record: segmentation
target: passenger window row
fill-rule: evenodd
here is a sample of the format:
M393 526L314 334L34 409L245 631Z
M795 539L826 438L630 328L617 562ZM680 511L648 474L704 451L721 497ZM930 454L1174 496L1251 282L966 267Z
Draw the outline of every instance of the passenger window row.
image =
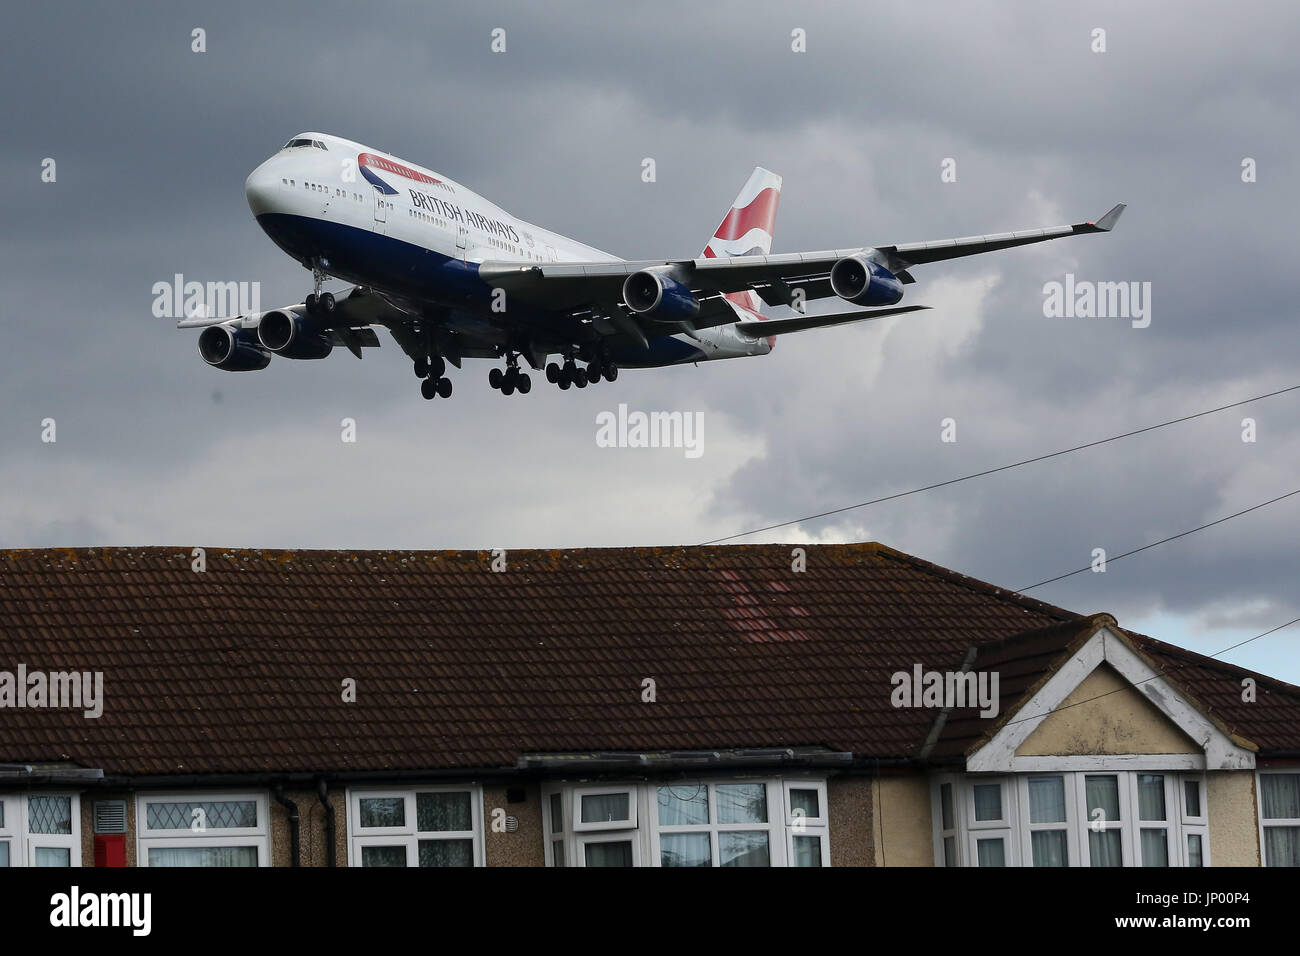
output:
M360 193L353 193L337 187L329 187L320 184L304 182L304 188L312 191L321 192L330 192L332 188L333 195L337 198L345 198L360 203L365 201L365 196ZM295 180L282 177L282 184L292 187L296 185Z

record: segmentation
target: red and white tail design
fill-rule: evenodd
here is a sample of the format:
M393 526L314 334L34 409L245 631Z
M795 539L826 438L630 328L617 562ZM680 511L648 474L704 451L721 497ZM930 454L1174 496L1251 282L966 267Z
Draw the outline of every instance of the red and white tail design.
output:
M760 167L756 167L703 251L703 258L732 257L770 254L782 180L779 175ZM727 294L726 298L755 318L762 318L761 311L762 301L755 292L747 291Z
M782 180L780 176L760 167L756 167L702 253L704 257L728 257L754 255L765 255L770 253Z

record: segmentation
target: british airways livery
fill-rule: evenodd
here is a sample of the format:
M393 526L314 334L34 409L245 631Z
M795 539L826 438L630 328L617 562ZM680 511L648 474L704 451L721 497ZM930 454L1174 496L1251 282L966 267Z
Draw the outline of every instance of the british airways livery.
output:
M1110 231L1125 207L1119 203L1097 222L937 241L772 255L771 248L782 177L760 167L754 170L701 254L695 258L627 261L516 218L448 177L367 146L323 133L302 133L254 170L246 182L246 198L259 225L282 250L313 272L314 288L299 304L234 318L183 318L179 327L202 327L198 350L210 366L229 371L263 370L273 357L320 360L342 345L360 359L363 348L380 345L373 326L385 326L412 361L424 398L447 397L453 392L447 366L461 367L466 357L504 361L490 370L489 383L505 395L530 392L533 381L519 359L562 389L615 381L620 368L642 368L766 354L782 334L925 309L921 305L898 306L917 265L1079 234ZM803 314L806 301L833 296L865 308L819 315ZM762 306L792 306L794 317L766 318ZM330 277L352 287L337 294L321 290Z

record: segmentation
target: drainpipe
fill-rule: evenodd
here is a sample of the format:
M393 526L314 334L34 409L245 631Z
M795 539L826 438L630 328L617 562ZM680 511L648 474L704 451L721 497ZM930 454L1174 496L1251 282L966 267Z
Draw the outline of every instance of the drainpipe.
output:
M318 800L325 812L324 825L327 859L327 865L331 868L336 867L336 856L335 815L333 807L328 798L326 781L323 777L318 780Z
M290 837L291 867L300 867L299 818L298 808L295 802L285 797L282 784L276 784L272 794L277 802L287 809Z

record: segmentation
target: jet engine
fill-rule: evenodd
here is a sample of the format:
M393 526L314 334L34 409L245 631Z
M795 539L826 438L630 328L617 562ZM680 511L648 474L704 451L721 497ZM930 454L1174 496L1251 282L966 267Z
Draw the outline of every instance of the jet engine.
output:
M829 274L831 289L836 295L845 300L862 306L886 306L896 304L903 296L903 282L895 275L860 253L840 259L834 265Z
M333 348L333 337L328 329L314 319L295 310L286 308L267 312L261 318L257 326L257 337L262 347L282 357L294 359L321 359L330 355Z
M635 313L657 321L670 321L694 318L700 311L699 302L689 288L671 276L658 271L642 270L631 275L624 281L623 298L628 307Z
M262 347L251 330L238 329L225 325L215 325L207 328L201 333L198 342L200 354L207 363L219 369L230 371L260 370L266 367L271 359L270 353Z

